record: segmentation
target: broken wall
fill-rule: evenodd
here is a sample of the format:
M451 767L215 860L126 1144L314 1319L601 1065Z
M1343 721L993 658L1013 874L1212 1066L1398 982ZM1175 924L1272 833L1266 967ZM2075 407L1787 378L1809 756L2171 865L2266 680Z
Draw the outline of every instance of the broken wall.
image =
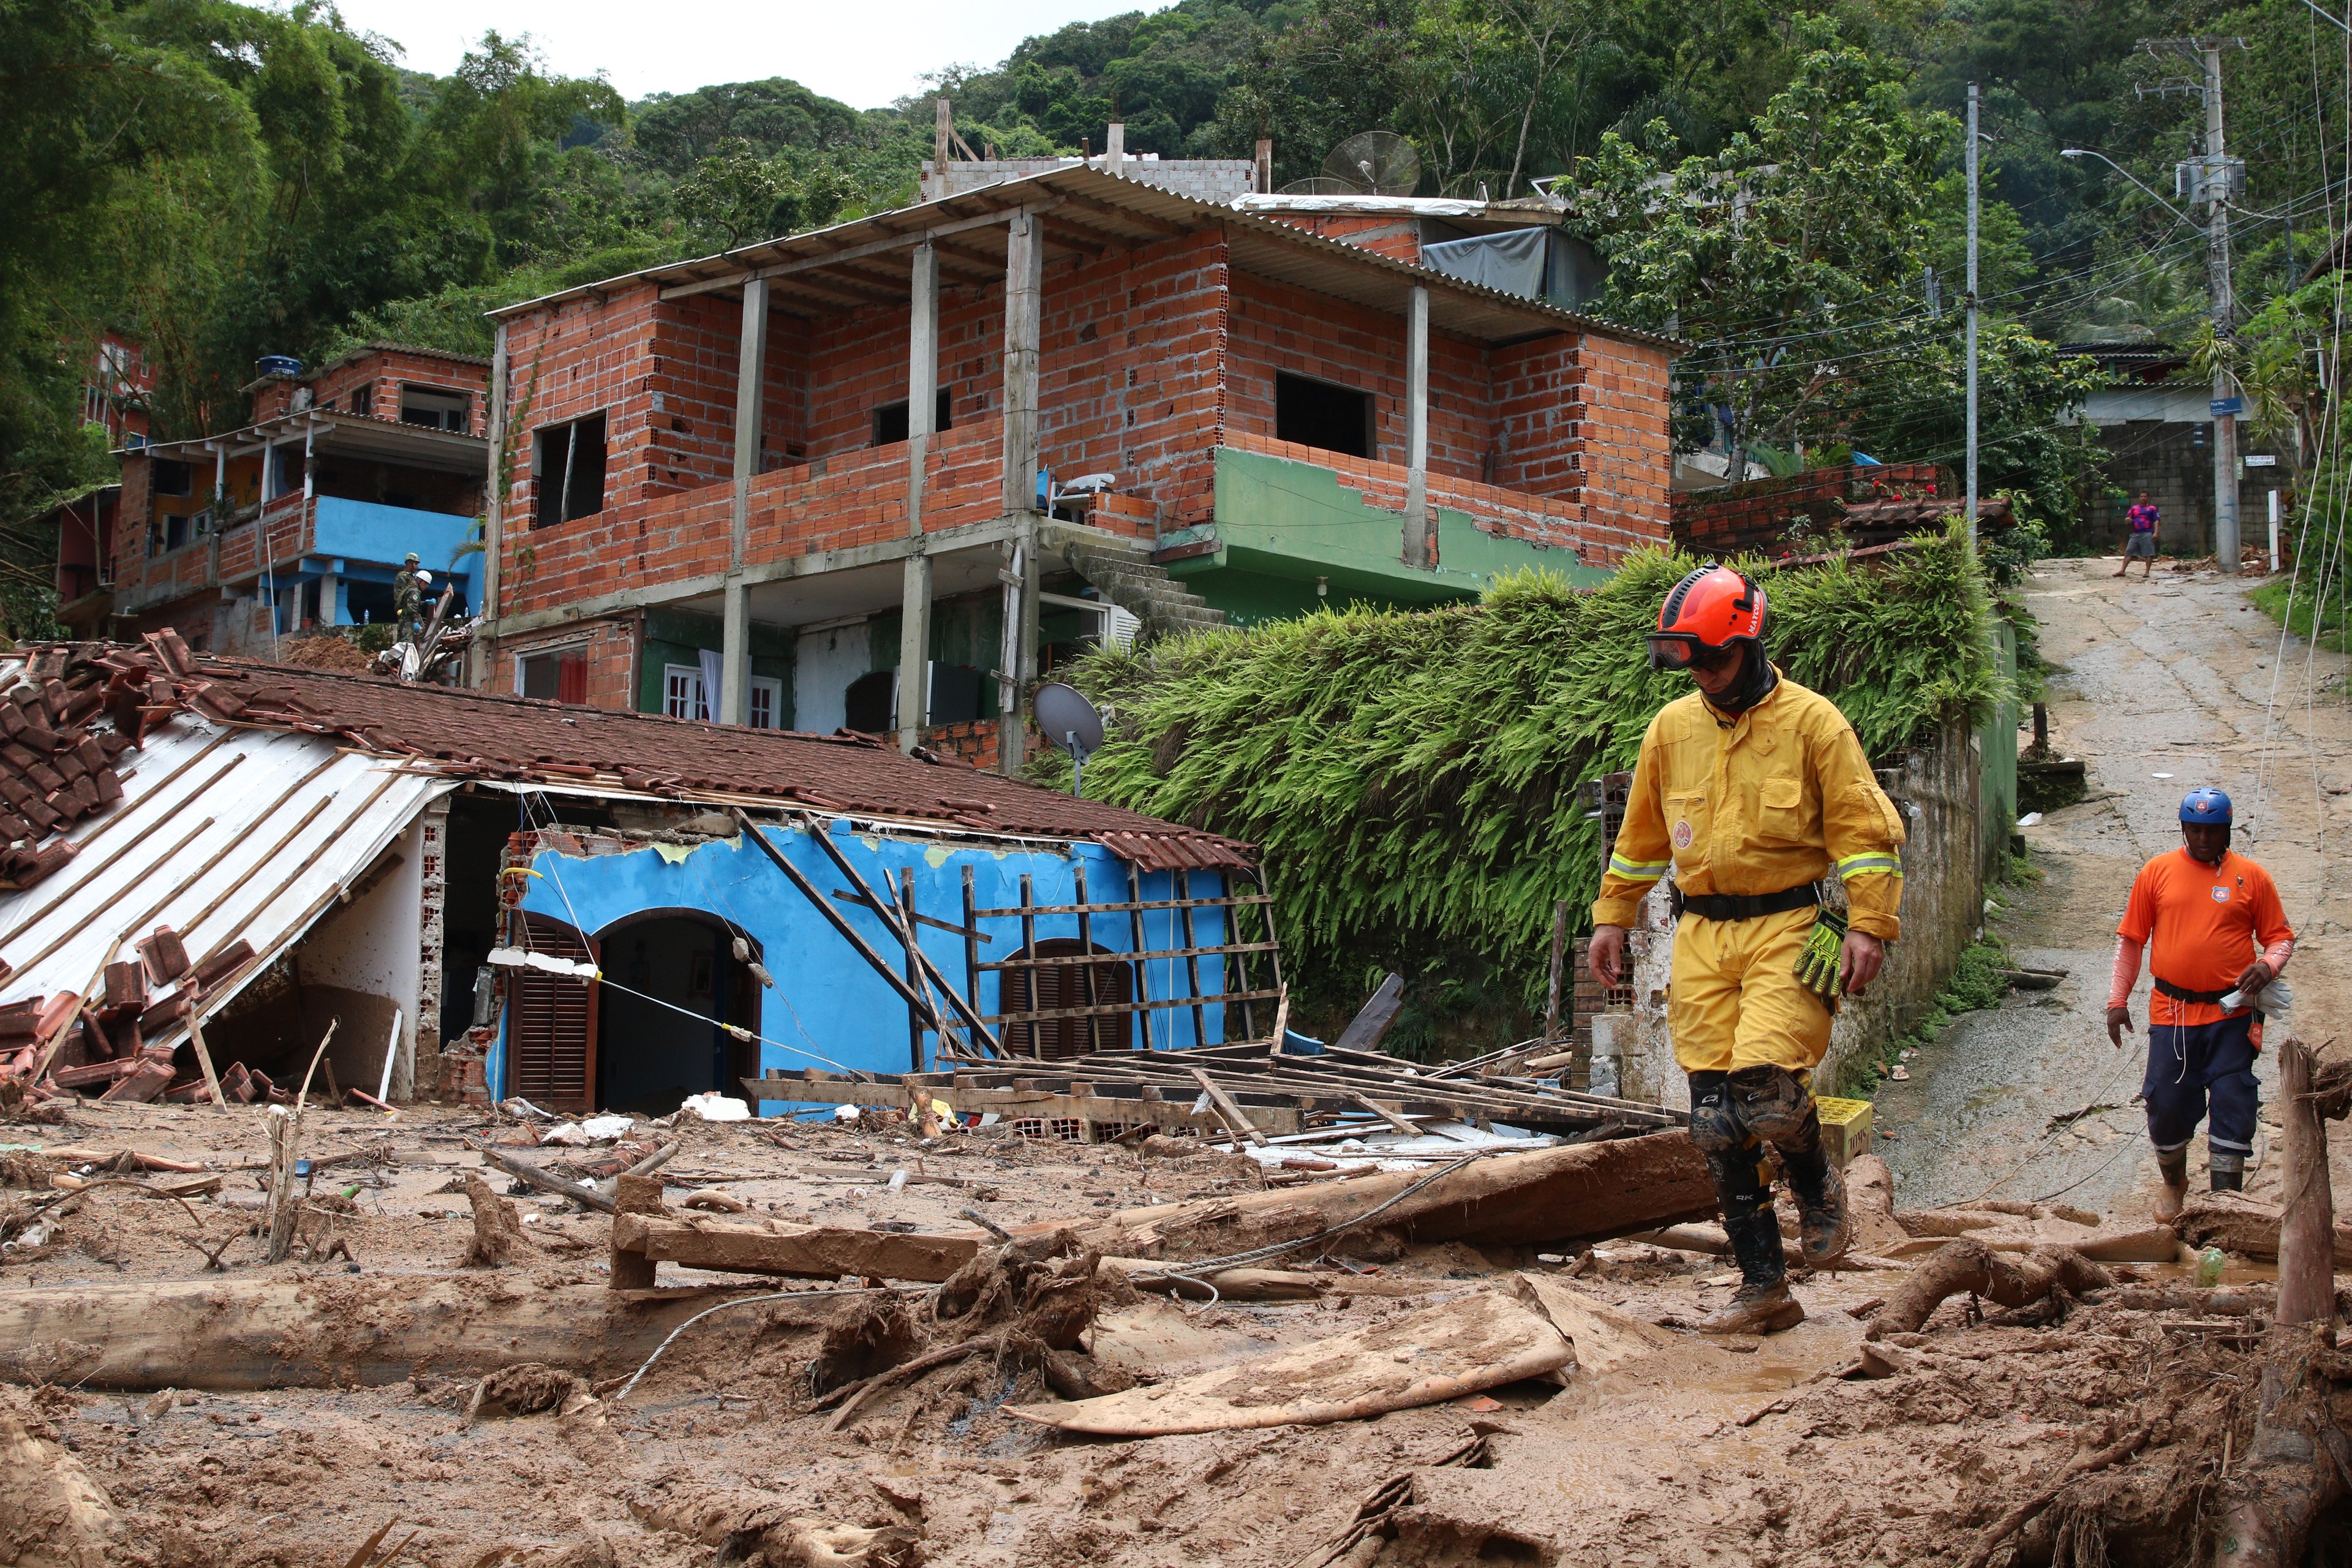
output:
M329 1054L338 1083L374 1094L383 1079L387 1044L394 1050L390 1098L405 1099L412 1093L424 975L419 933L426 927L425 817L421 815L404 828L358 885L365 890L320 921L297 949L304 1026L315 1035L338 1023Z
M1898 767L1881 773L1881 781L1905 815L1908 840L1905 847L1901 939L1888 946L1886 965L1866 995L1842 1004L1823 1061L1813 1076L1816 1093L1828 1094L1852 1068L1924 1017L1965 949L1981 927L1984 891L1979 804L1980 761L1974 731L1963 724L1948 724L1928 743L1903 752ZM1622 1090L1627 1097L1688 1110L1688 1083L1675 1063L1666 1016L1671 970L1670 873L1643 902L1642 926L1632 934L1634 1008L1614 1030L1622 1055Z

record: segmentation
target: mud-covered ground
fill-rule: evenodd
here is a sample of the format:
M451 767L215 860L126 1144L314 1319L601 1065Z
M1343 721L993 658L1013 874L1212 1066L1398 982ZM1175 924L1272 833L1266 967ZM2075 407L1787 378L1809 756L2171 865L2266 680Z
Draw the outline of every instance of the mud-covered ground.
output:
M2137 1095L2145 1057L2148 979L2144 973L2132 1004L2137 1032L2116 1051L2103 1026L2116 931L2133 878L2147 859L2179 847L2178 803L2189 788L2212 784L2231 793L2239 822L2234 847L2272 872L2299 945L2286 975L2298 998L2285 1026L2315 1045L2352 1034L2343 998L2341 937L2349 923L2341 866L2352 842L2352 710L2347 709L2346 657L2286 637L2246 598L2258 579L2167 569L2116 581L2111 559L2043 561L2033 569L2021 597L2040 624L2053 747L2089 763L2087 798L2022 831L2039 879L1994 889L2003 907L1988 921L2023 964L2070 972L2054 993L2014 993L2000 1008L1962 1016L1909 1063L1910 1080L1881 1086L1876 1118L1896 1136L1881 1148L1895 1175L1898 1205L1922 1208L1982 1194L2027 1200L2054 1197L2097 1211L2146 1214L2156 1186ZM2274 1196L2273 1108L2266 1105L2248 1187ZM2275 1051L2257 1063L2266 1101L2273 1092ZM2192 1184L2203 1186L2203 1137L2193 1145ZM2338 1187L2352 1178L2352 1154L2337 1149Z
M1377 1529L1337 1560L1355 1563L1874 1563L1960 1562L1982 1528L2073 1456L2148 1417L2166 1424L2143 1458L2098 1478L2114 1561L2158 1561L2133 1541L2186 1539L2180 1505L2216 1465L2236 1349L2142 1311L2080 1308L2055 1328L1972 1322L1965 1297L1945 1305L1892 1377L1853 1376L1864 1310L1899 1276L1874 1271L1800 1278L1810 1321L1786 1335L1728 1345L1695 1337L1601 1374L1584 1369L1450 1404L1329 1426L1125 1440L1067 1436L1013 1417L1004 1405L1053 1400L1034 1374L970 1358L872 1402L839 1432L812 1405L807 1373L828 1321L872 1305L862 1289L731 1309L691 1327L625 1400L613 1366L563 1413L468 1421L473 1383L427 1373L385 1387L124 1394L74 1387L69 1352L29 1401L107 1495L123 1527L110 1561L150 1564L341 1564L383 1525L407 1561L449 1568L503 1562L696 1565L742 1560L747 1520L888 1528L860 1561L983 1564L1318 1564L1391 1481ZM312 1190L349 1207L304 1239L332 1258L266 1267L257 1236L261 1112L82 1106L65 1126L0 1124L0 1142L128 1148L226 1170L225 1191L185 1208L121 1184L89 1188L42 1246L0 1252L0 1293L168 1279L446 1278L473 1231L453 1179L479 1165L465 1137L520 1138L516 1123L443 1110L314 1114L305 1146L320 1155L373 1145L385 1154L322 1171ZM667 1203L722 1192L761 1213L947 1231L967 1205L1010 1225L1168 1198L1253 1190L1264 1177L1224 1156L1159 1159L1125 1149L953 1136L925 1145L898 1134L761 1124L684 1127ZM1426 1247L1363 1273L1328 1264L1320 1300L1186 1307L1155 1297L1106 1303L1085 1343L1096 1365L1162 1380L1302 1344L1492 1288L1523 1268L1652 1321L1683 1324L1723 1300L1735 1278L1718 1258L1618 1242L1571 1259ZM470 1276L468 1289L509 1295L604 1279L608 1221L517 1191L535 1256ZM183 1236L230 1241L216 1274ZM887 1183L894 1170L974 1184ZM664 1265L664 1287L712 1280Z

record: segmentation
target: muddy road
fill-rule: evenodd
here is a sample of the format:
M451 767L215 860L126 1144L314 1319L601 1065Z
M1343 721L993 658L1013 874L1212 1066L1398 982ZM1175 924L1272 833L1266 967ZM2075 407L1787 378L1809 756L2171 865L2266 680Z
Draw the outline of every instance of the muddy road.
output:
M2352 710L2347 710L2347 658L2288 637L2246 597L2261 579L2158 568L2151 581L2115 579L2113 560L2042 562L2024 593L2054 670L2047 696L2053 746L2089 762L2089 795L2023 832L2041 879L1998 889L1990 924L2025 964L2070 971L2056 992L2012 994L2000 1007L1962 1016L1909 1063L1911 1080L1884 1085L1876 1100L1901 1205L1928 1206L1981 1195L2063 1201L2103 1212L2143 1212L2156 1183L2138 1105L2149 983L2144 973L2133 1001L2136 1033L2119 1053L2109 1045L2102 1021L2116 926L2133 878L2145 860L2178 846L2177 803L2188 788L2210 784L2230 792L2238 814L2235 847L2273 875L2299 943L2287 975L2298 999L2289 1027L2315 1044L2347 1032L2340 984L2345 860L2352 842ZM2270 1151L2274 1112L2266 1105L2248 1188L2264 1194L2276 1184ZM2203 1137L2192 1148L2192 1186L2203 1187ZM2258 1068L2267 1100L2274 1077L2274 1052ZM2352 1173L2339 1146L2338 1180Z

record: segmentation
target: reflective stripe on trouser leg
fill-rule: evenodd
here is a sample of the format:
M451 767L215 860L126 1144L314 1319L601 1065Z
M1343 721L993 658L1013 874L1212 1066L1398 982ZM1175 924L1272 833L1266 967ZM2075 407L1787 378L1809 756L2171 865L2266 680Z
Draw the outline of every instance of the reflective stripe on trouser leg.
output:
M1795 962L1816 913L1809 907L1741 921L1716 921L1687 913L1677 922L1667 1019L1678 1064L1687 1074L1773 1065L1797 1073L1819 1065L1829 1041L1831 1018L1825 1005L1795 977Z

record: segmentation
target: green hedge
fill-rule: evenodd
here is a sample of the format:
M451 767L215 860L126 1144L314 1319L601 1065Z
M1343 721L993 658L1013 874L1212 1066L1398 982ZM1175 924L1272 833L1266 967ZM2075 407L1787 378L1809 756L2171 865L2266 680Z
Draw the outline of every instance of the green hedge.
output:
M1073 677L1111 715L1108 742L1085 769L1087 795L1257 843L1271 872L1290 976L1311 1020L1328 1026L1389 967L1412 978L1418 1011L1404 1042L1426 1050L1453 1037L1520 1026L1540 999L1554 900L1591 901L1599 880L1598 826L1585 817L1578 784L1632 765L1649 719L1689 681L1649 670L1643 634L1691 558L1645 551L1601 589L1580 592L1532 571L1500 582L1479 604L1417 613L1353 608L1089 656ZM1916 549L1875 563L1774 570L1749 563L1770 596L1770 648L1790 676L1837 700L1874 757L1886 758L1949 720L1988 713L2000 682L1987 651L1988 590L1961 538L1924 536ZM1068 763L1055 752L1040 760L1036 773L1068 787Z

